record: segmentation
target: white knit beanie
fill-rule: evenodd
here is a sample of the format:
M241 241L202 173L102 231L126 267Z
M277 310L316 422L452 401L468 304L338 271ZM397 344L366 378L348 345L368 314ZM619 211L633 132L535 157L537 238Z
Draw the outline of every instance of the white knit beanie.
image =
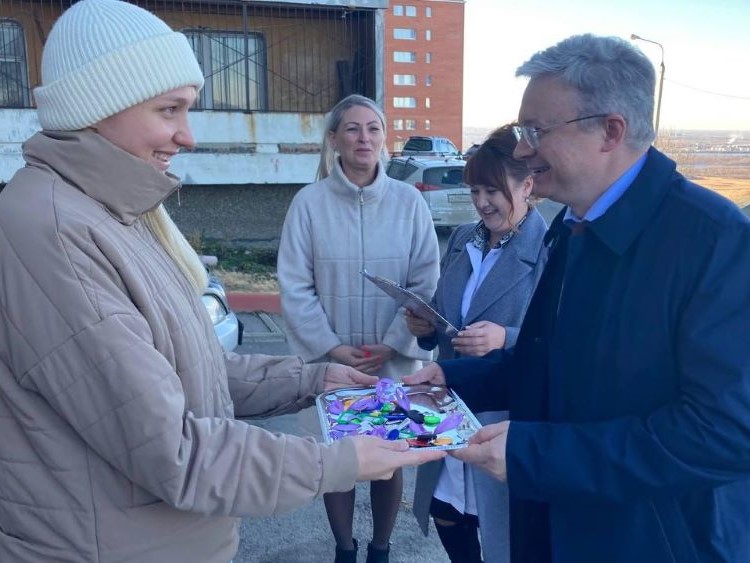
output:
M42 58L42 85L34 89L39 121L45 130L78 130L92 125L123 110L174 89L190 85L200 89L204 82L202 72L187 38L182 34L174 31L155 15L128 2L117 0L81 0L65 11L55 23L44 46Z

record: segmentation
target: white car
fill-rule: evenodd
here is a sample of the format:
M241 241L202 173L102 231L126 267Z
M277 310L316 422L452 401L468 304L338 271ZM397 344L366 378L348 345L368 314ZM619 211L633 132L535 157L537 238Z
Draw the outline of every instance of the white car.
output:
M387 175L415 186L422 194L428 205L435 226L454 227L463 224L478 221L479 217L473 204L469 186L463 185L463 169L467 162L457 158L400 156L391 158L386 169Z
M209 283L202 296L202 300L213 323L216 334L221 345L225 351L230 352L242 343L243 325L229 307L225 289L219 279L209 271ZM208 269L216 264L216 257L202 256L201 259Z

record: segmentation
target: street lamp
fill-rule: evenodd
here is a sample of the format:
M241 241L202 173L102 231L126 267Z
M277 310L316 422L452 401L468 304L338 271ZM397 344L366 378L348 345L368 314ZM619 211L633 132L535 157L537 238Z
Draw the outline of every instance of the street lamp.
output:
M655 136L658 137L660 117L660 112L663 88L665 70L664 57L664 47L658 42L644 38L636 34L631 34L631 40L638 40L654 44L660 47L661 51L660 76L655 121Z

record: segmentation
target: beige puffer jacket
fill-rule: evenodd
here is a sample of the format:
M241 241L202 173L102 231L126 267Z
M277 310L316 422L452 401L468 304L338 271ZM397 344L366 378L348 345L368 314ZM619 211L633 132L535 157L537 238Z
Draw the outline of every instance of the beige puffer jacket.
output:
M233 419L234 415L266 415L293 411L308 405L321 387L326 364L306 366L296 357L223 355L199 297L139 217L165 199L178 183L91 132L37 134L23 146L27 164L0 194L0 427L0 562L228 562L237 549L237 516L277 514L292 509L325 492L351 490L356 478L356 457L348 440L328 447L307 439L270 433Z

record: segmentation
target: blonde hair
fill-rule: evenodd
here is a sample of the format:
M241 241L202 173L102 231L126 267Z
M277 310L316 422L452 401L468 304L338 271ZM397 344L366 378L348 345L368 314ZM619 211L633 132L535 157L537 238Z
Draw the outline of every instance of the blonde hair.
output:
M324 128L319 165L316 176L316 180L321 180L329 176L334 166L335 152L331 144L329 133L335 133L343 120L344 113L351 108L357 106L361 106L370 109L377 115L382 127L384 136L384 140L380 158L381 164L385 164L388 159L388 154L386 150L385 136L386 130L384 114L374 101L364 96L357 94L352 94L339 101L331 110L327 115Z
M208 278L206 270L198 255L182 234L170 217L163 205L159 206L143 215L143 221L154 234L163 247L172 258L199 295L208 286Z

